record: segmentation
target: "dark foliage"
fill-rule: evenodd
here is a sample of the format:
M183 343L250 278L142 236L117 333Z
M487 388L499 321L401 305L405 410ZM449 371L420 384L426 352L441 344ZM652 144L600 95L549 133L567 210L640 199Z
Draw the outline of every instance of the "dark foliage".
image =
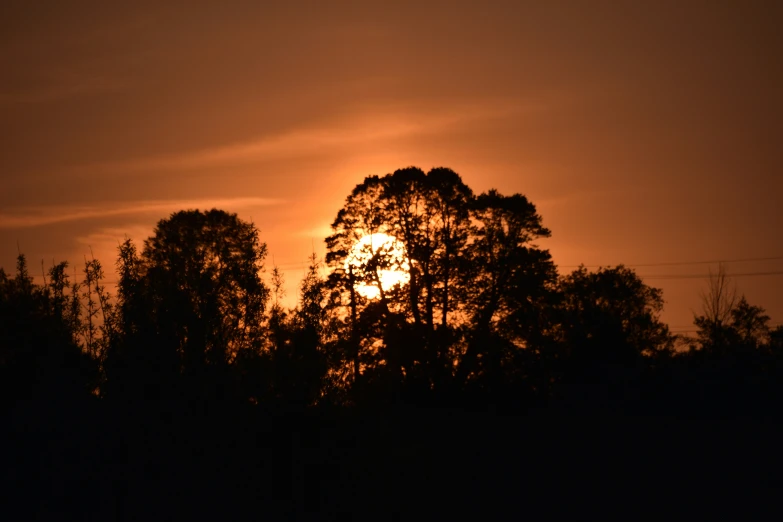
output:
M313 254L294 308L283 307L282 274L276 267L264 278L267 249L254 225L221 210L178 212L161 221L140 252L129 238L118 247L116 295L107 294L101 262L88 260L80 283L70 282L64 262L50 268L43 284L34 284L21 254L13 277L0 270L0 405L7 422L1 443L17 450L4 469L2 490L37 491L37 502L5 499L10 519L80 518L106 520L236 518L307 519L428 519L467 514L496 518L506 513L586 518L615 514L661 488L688 488L698 481L708 490L738 488L715 474L750 473L747 461L727 459L723 470L709 455L741 440L762 459L783 395L783 336L762 309L736 297L723 271L711 280L694 340L674 337L660 320L664 296L623 265L559 275L548 251L537 244L551 235L533 204L522 195L474 194L452 170L408 168L367 178L352 191L333 223L324 263ZM368 234L387 234L397 241L379 248L370 243L358 258L353 247ZM715 435L741 416L754 419L742 433ZM757 473L750 480L759 495L767 491L771 474ZM408 281L385 285L384 272L405 269ZM699 441L676 444L677 435Z

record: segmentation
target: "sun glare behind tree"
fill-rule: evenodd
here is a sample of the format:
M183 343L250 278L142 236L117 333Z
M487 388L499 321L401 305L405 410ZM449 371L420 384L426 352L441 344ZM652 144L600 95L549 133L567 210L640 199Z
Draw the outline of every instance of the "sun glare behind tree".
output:
M368 299L378 299L382 293L388 292L398 285L402 286L408 283L410 279L410 268L403 244L393 236L381 233L376 233L365 236L353 246L345 262L346 271L352 270L356 281L355 288L360 295Z

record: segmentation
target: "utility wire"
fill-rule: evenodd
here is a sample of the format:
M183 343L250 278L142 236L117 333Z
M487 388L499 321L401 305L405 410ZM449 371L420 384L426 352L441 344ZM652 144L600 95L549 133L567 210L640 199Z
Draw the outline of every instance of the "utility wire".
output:
M707 264L733 263L746 262L752 262L778 260L783 260L783 256L772 256L770 257L765 257L749 258L725 260L694 261L672 262L647 263L639 264L623 264L624 266L631 267L646 267L669 266L694 265ZM599 268L607 265L558 265L562 268L578 268L582 266L586 268Z
M670 275L656 274L650 275L638 274L639 277L643 279L668 280L699 279L704 279L709 278L709 274L668 274ZM772 271L768 272L729 273L727 277L747 277L770 276L776 276L783 275L783 271ZM293 266L289 269L281 269L285 271L306 270L308 267L304 264ZM118 284L118 281L112 280L102 280L101 282L105 284ZM40 278L44 276L39 275L31 275L32 278ZM279 268L286 265L278 265Z
M703 264L735 263L746 262L754 262L778 260L783 260L783 256L771 256L769 257L743 258L739 259L719 260L689 261L646 263L635 264L619 263L627 267L647 267L670 266L698 265ZM612 266L611 264L593 265L582 264L580 265L558 265L559 268L577 268L581 267L590 268L598 268ZM279 268L286 267L298 267L308 262L306 260L301 262L289 262L276 264Z
M670 275L648 275L638 274L640 278L647 279L671 280L684 279L701 279L708 278L710 274L692 274ZM783 271L773 271L769 272L759 272L737 273L732 273L726 274L728 278L738 277L769 276L783 275Z

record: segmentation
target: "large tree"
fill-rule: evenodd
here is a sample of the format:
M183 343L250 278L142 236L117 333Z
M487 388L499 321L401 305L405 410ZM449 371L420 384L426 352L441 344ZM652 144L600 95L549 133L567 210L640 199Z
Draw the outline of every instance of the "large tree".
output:
M477 332L507 335L512 345L521 347L517 340L528 336L536 321L530 311L554 283L556 275L547 251L539 250L532 242L548 235L533 205L520 195L505 197L494 191L476 197L456 173L446 168L435 168L426 173L414 166L383 176L369 176L351 192L333 224L333 235L327 238L327 262L333 268L332 287L344 306L345 325L349 325L355 375L363 363L368 369L379 366L408 381L417 380L426 388L439 380L450 378L461 364L463 377L478 370L475 364L483 349ZM384 292L380 287L381 271L390 265L389 252L376 250L363 257L368 260L359 266L350 266L351 250L368 234L388 234L400 242L402 247L402 265L409 271L408 283ZM368 299L357 295L356 287L361 284L378 285L377 299ZM476 339L472 349L467 349L464 340L470 337Z
M471 225L470 236L462 271L462 288L466 297L464 309L469 335L467 350L459 365L460 380L467 379L489 381L503 380L501 375L517 369L521 357L540 347L542 338L550 329L547 311L551 307L557 280L556 268L548 251L537 247L534 241L550 236L550 231L544 227L535 206L523 195L503 196L494 189L473 198L470 207Z
M265 327L265 307L270 293L261 276L267 246L259 240L258 231L253 224L240 220L237 215L214 209L204 212L197 210L180 211L159 222L152 236L145 241L143 250L139 255L129 241L120 247L118 306L120 316L117 322L122 334L114 353L114 362L147 359L146 370L155 372L157 367L172 367L173 372L199 376L208 371L213 376L225 371L242 350L260 351L263 347ZM124 363L112 365L121 368Z
M511 336L513 331L523 337L531 325L525 323L534 317L534 313L543 298L554 289L557 277L555 266L548 251L539 249L533 241L551 236L550 231L542 225L541 216L537 214L535 206L522 195L504 196L492 190L475 198L470 211L473 219L472 240L469 248L470 264L469 309L474 327L479 331L488 331L492 326L503 327Z

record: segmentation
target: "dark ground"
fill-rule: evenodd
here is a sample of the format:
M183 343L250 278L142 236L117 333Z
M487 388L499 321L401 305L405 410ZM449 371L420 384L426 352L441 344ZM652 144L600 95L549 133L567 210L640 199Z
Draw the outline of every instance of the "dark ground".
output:
M78 404L18 402L2 424L2 520L345 520L554 519L738 519L770 519L779 508L782 489L781 424L757 418L685 418L534 414L507 416L491 413L441 409L410 409L368 413L338 412L302 415L266 412L214 404L196 411L178 406L148 405L141 411L96 400Z

